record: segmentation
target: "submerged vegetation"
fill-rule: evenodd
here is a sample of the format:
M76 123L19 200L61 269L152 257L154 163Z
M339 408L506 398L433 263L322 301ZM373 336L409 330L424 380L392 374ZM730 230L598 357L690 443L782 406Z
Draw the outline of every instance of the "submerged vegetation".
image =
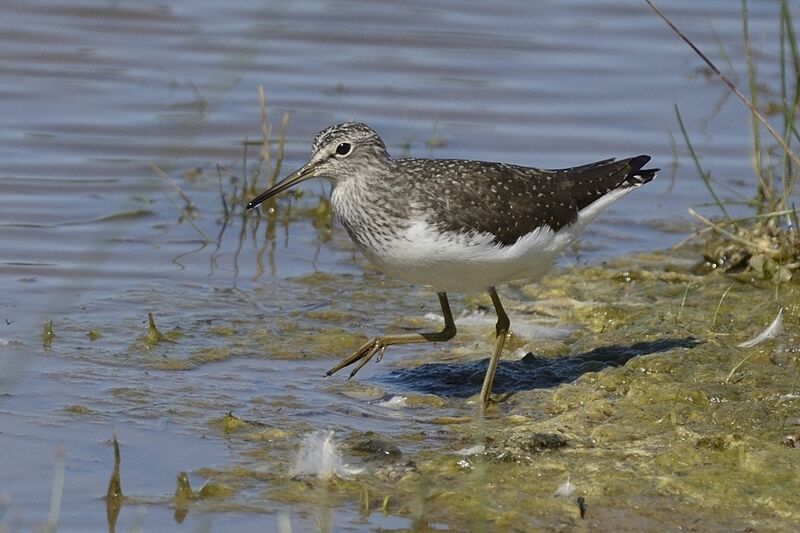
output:
M476 395L480 384L468 376L481 374L492 339L478 327L464 326L460 345L418 349L403 359L386 354L380 374L363 382L329 381L323 385L337 402L324 408L326 432L313 423L315 401L302 394L267 398L259 391L235 404L238 414L212 408L225 396L223 376L217 389L188 381L176 391L161 390L152 406L122 396L117 399L160 417L192 412L206 434L225 441L233 456L230 461L193 470L207 487L193 492L181 464L174 465L179 487L157 486L149 496L125 494L124 506L151 499L174 508L176 521L193 512L267 512L284 507L320 517L342 508L378 525L386 514L409 520L405 527L534 531L543 529L593 527L603 530L654 530L664 524L710 531L753 529L782 530L800 520L798 492L791 489L800 472L797 443L800 433L798 340L800 336L800 289L788 283L775 300L762 298L765 285L694 273L690 252L668 259L657 253L615 260L600 267L565 268L536 284L511 286L507 306L518 324L540 321L533 316L558 315L560 325L581 325L590 317L609 317L545 343L535 338L517 338L520 354L502 359L496 380L502 402L480 418L467 397ZM255 334L263 326L258 319L229 321L237 334L219 340L254 356L266 339ZM404 287L384 286L384 297L399 299ZM336 323L335 317L319 316L316 327ZM148 355L143 351L137 364L149 369ZM407 301L401 312L413 315L414 304ZM374 292L380 283L374 279L363 282ZM782 308L783 328L775 318L777 309ZM301 369L309 357L297 354Z
M181 266L184 257L203 251L209 251L211 271L229 266L221 264L221 257L227 255L232 261L232 270L238 274L240 267L240 259L247 247L253 246L256 263L255 279L267 273L276 274L274 255L278 238L282 237L288 242L290 222L310 221L316 231L318 244L328 241L332 234L332 212L326 194L310 194L300 189L288 190L280 202L272 199L262 204L260 209L248 210L247 205L252 198L276 182L282 171L289 113L284 113L277 127L270 121L263 86L259 86L258 92L260 108L261 138L254 140L245 138L242 142L241 166L237 171L234 167L217 164L212 168L197 167L184 171L181 176L183 183L215 184L218 201L213 210L201 209L175 178L153 165L153 171L167 183L172 193L168 197L178 213L178 223L187 223L199 238L200 247L174 258L173 262ZM234 240L227 237L233 231L237 232ZM227 249L233 241L234 250Z

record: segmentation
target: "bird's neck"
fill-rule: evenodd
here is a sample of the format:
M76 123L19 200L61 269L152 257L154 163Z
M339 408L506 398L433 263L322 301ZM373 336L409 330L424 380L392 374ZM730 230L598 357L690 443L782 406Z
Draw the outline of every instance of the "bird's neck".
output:
M366 252L379 250L385 240L390 237L388 232L401 230L407 221L404 207L406 199L401 191L392 190L391 184L382 178L382 173L379 171L368 176L351 177L336 184L332 190L331 203L334 213L356 244Z

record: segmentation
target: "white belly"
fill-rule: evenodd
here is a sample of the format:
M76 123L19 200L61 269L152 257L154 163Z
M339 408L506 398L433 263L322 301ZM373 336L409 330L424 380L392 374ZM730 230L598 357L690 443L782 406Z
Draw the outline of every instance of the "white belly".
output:
M558 253L568 245L571 240L565 233L556 234L546 227L524 237L511 246L498 246L492 242L493 236L489 234L466 235L451 233L439 233L424 222L417 222L408 229L401 240L385 248L378 254L370 250L364 250L368 259L386 274L412 283L429 285L438 291L463 292L473 292L516 279L537 279L549 270Z

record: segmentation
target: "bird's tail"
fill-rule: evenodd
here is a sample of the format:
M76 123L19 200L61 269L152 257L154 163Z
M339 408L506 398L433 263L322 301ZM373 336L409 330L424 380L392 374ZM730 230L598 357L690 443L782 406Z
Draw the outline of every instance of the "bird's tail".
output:
M644 169L643 167L652 159L647 155L639 155L622 162L628 163L629 172L623 181L619 185L620 188L633 187L648 183L653 180L660 169L656 168Z

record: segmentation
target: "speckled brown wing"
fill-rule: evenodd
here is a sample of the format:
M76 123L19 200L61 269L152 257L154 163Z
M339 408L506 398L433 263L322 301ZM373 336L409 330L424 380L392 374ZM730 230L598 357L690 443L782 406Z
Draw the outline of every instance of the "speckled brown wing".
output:
M432 215L429 221L441 230L462 233L488 233L494 235L494 242L503 245L512 245L520 238L545 225L556 231L576 221L581 210L611 191L645 183L653 179L658 169L642 169L651 157L644 155L617 161L610 159L576 167L550 170L475 161L445 160L425 161L427 185L412 191L419 205ZM398 160L412 172L419 160Z

